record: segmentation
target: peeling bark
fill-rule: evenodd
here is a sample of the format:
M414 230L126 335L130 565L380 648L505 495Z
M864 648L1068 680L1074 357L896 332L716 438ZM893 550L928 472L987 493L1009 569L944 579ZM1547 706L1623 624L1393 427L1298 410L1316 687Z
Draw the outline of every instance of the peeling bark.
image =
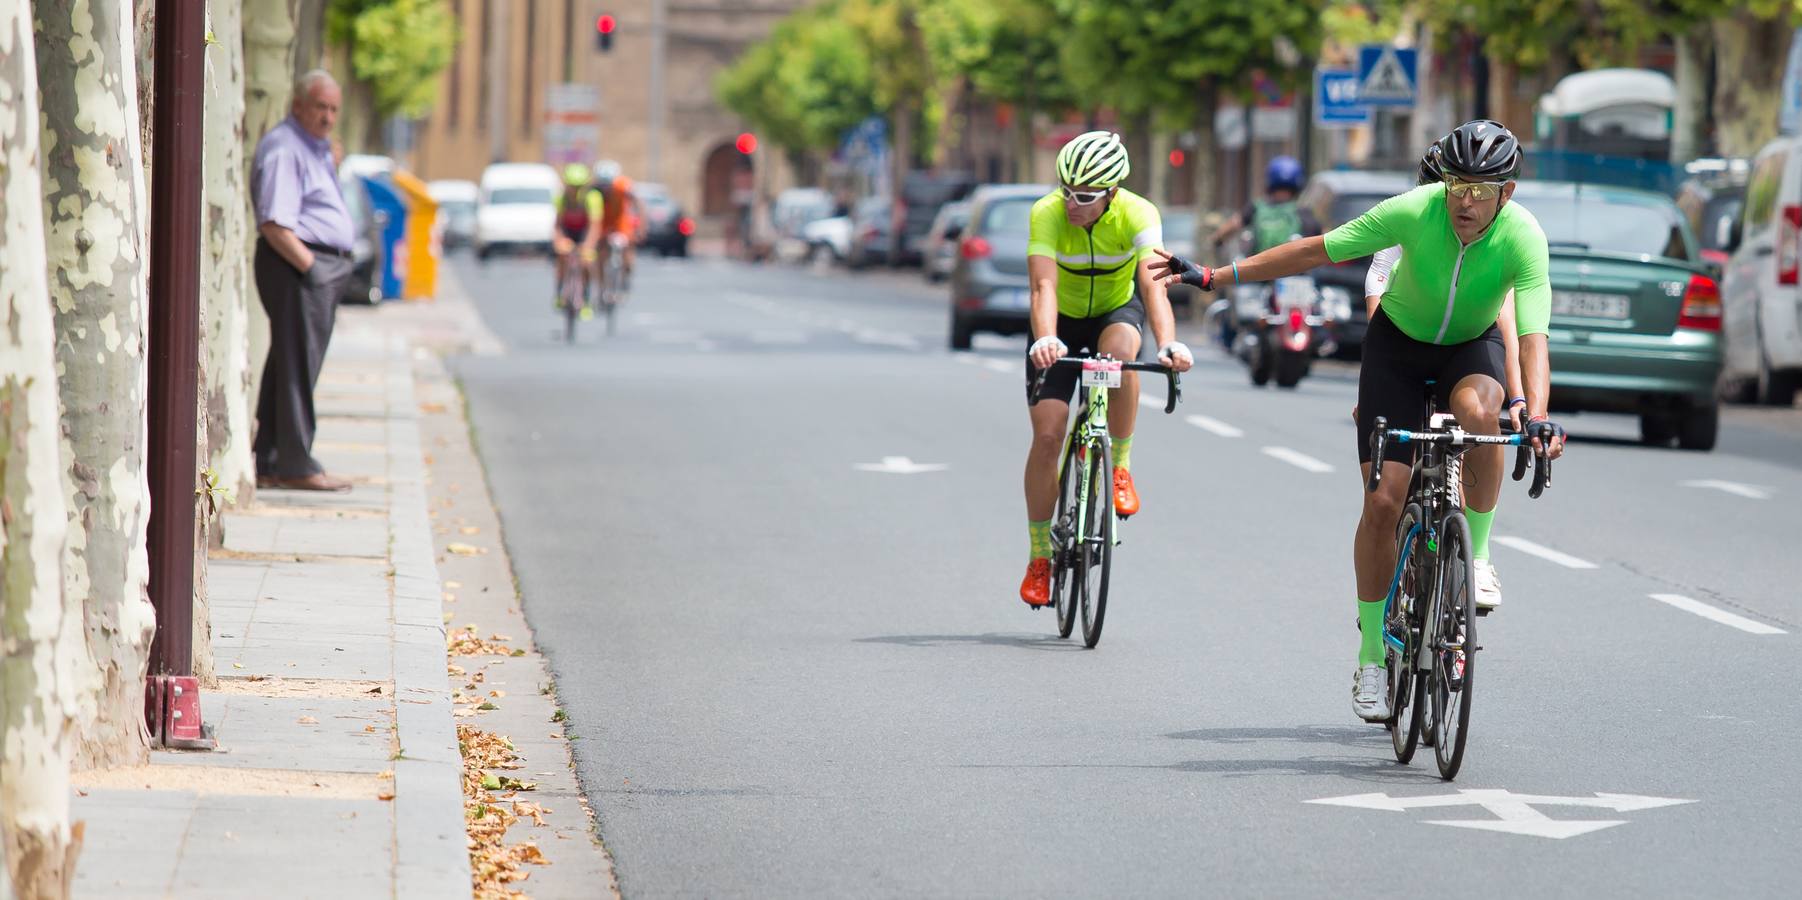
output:
M147 596L149 494L146 464L148 381L147 202L141 159L134 26L130 4L119 0L75 0L70 4L39 3L34 10L42 132L43 215L49 290L55 309L58 385L62 408L69 530L63 589L85 609L86 642L98 669L96 719L85 729L76 764L83 768L138 764L147 760L148 739L143 718L144 682L155 617Z
M203 455L228 503L249 497L255 483L251 440L250 381L247 293L249 280L246 247L249 241L244 128L245 100L241 11L237 3L215 0L210 4L212 32L216 42L207 47L205 110L203 211L202 302L204 321L203 433L209 451Z
M245 142L242 159L247 184L249 166L262 135L288 115L294 77L296 29L295 10L297 0L243 0L242 24L245 108L243 126ZM269 345L269 323L255 292L254 279L249 279L246 286L249 378L252 386L259 384ZM256 238L254 215L248 211L249 196L246 190L247 218L246 259L253 250ZM248 491L237 498L240 504L248 504L253 497ZM254 428L247 440L254 439Z
M1717 151L1726 156L1752 156L1776 134L1784 63L1792 32L1787 16L1776 20L1761 19L1749 10L1742 9L1713 20L1717 71L1714 107Z
M70 762L77 742L83 684L93 673L83 645L81 607L63 591L63 561L69 529L58 417L55 320L46 281L39 143L39 102L30 10L27 0L0 0L0 842L6 868L0 875L18 895L30 898L67 898L80 838L69 824Z

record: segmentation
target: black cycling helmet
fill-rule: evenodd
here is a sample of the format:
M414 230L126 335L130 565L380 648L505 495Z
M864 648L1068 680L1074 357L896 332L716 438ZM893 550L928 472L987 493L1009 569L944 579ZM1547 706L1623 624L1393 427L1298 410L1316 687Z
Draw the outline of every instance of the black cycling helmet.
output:
M1444 173L1441 163L1441 152L1440 145L1436 142L1428 147L1423 156L1420 163L1417 185L1438 184L1444 182Z
M1506 127L1492 120L1475 120L1459 126L1438 141L1440 165L1444 174L1470 181L1506 181L1515 179L1521 170L1522 154L1518 140Z

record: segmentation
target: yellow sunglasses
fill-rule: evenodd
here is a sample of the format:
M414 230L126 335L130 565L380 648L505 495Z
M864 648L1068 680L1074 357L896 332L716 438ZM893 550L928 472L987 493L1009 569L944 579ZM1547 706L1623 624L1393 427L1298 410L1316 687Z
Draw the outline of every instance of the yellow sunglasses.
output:
M1497 198L1501 193L1507 182L1460 182L1448 177L1444 180L1448 196L1461 199L1468 196L1479 202L1484 202Z

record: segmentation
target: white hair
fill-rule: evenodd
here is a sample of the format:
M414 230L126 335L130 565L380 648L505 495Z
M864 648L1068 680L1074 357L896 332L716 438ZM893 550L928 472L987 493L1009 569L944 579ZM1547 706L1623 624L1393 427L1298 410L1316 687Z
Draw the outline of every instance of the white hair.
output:
M312 89L322 84L328 84L334 87L339 86L329 71L320 68L307 71L295 80L293 95L296 100L307 97Z

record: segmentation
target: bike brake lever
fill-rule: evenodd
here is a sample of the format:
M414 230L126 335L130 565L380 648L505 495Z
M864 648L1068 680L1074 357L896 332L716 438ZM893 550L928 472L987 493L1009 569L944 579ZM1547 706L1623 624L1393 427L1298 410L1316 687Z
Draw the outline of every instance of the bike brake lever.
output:
M1534 476L1533 482L1529 490L1529 498L1538 499L1550 484L1550 459L1542 453L1535 453Z
M1512 475L1512 480L1519 481L1523 479L1533 454L1530 444L1522 443L1518 449Z

